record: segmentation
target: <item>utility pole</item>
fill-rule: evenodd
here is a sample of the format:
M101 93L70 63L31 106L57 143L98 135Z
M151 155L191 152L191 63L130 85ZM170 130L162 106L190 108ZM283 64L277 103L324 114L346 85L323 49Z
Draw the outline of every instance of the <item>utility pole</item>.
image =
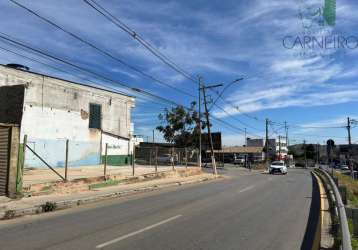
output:
M348 135L348 139L349 147L351 147L351 121L349 116L347 119L347 125Z
M213 171L214 175L217 175L217 172L215 158L213 144L212 140L210 124L209 113L207 105L206 93L205 90L211 88L222 86L222 84L217 84L219 85L204 86L204 84L201 88L203 92L204 104L206 120L207 124L208 132L208 138L211 152L211 156L213 168Z
M352 147L351 142L351 121L349 116L347 119L347 123L348 139L348 162L351 174L352 178L353 176L353 168L351 158Z
M244 131L245 137L245 146L247 146L247 130L245 127L244 129L245 133Z
M285 125L286 139L286 144L287 150L289 145L288 134L288 128L286 120L284 123Z
M281 137L279 134L279 160L281 160Z
M201 170L202 164L202 160L201 156L202 152L202 139L201 116L201 83L202 79L203 78L199 77L199 84L198 101L198 108L199 124L198 122L199 128L199 152L198 157L199 167Z
M303 144L304 142L304 156L305 164L305 168L307 168L307 161L306 146L306 140L304 140Z
M154 140L155 136L155 130L153 129L152 139L153 145L155 142L155 138Z
M266 133L265 148L265 161L267 168L268 166L268 160L269 148L268 135L268 131L269 119L266 118Z

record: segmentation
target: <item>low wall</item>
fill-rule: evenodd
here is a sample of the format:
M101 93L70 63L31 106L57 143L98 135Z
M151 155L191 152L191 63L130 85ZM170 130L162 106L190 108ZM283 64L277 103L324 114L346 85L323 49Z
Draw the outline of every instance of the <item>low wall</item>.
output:
M55 167L65 167L66 151L66 139L51 140L37 139L33 139L29 138L27 144L33 150L47 162L50 166ZM68 150L69 154L68 165L73 167L78 166L82 166L97 165L101 163L100 147L100 143L91 142L73 141L69 141L69 146ZM45 164L34 154L28 149L26 149L25 158L25 168L47 168Z

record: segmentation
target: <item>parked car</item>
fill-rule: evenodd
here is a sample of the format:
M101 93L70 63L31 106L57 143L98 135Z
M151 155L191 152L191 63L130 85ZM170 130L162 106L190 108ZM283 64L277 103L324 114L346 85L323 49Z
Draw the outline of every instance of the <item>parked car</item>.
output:
M236 165L241 165L245 163L245 158L243 157L234 157L233 164Z
M285 161L275 161L273 162L272 162L269 168L269 173L272 174L279 173L283 174L287 174L287 167L284 162Z
M342 164L341 166L340 164L340 169L343 170L349 170L351 169L347 166L349 165Z

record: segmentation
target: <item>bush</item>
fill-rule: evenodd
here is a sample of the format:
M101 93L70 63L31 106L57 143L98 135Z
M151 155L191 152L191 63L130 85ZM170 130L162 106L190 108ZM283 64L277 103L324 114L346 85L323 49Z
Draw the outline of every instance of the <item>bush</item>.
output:
M57 206L56 203L52 202L46 202L45 204L41 205L43 213L44 212L50 212L55 210Z

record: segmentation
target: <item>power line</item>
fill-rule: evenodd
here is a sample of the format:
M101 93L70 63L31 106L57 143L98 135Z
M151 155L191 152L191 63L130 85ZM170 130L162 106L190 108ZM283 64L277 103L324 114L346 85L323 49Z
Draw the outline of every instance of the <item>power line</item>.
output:
M27 60L40 64L55 70L69 75L76 78L84 80L88 82L90 82L96 85L98 85L98 83L88 78L72 74L71 72L51 65L38 60L34 58L30 57L27 56L14 51L0 46L0 50L11 53L18 56L26 59ZM163 107L163 103L157 102L145 96L140 97L144 99L144 100L148 100L153 104L160 105L160 107ZM126 93L122 93L117 89L107 86L106 85L104 89L116 92L117 93L125 94ZM149 104L146 104L146 108L148 105Z
M345 128L345 125L339 126L311 126L299 125L291 124L287 127L305 128L310 129L336 129ZM265 121L255 116L252 116L242 112L239 107L231 102L220 97L223 101L229 104L240 113L245 116L256 121ZM283 122L271 121L270 122L270 123L279 125L284 126L283 124L284 124Z
M295 136L307 137L307 136L311 137L315 137L330 138L345 139L348 137L333 136L329 135L325 135L309 134L296 133L292 133L290 134L294 136L297 135Z
M234 114L230 114L230 113L220 106L216 104L216 102L215 101L212 105L211 109L210 107L211 110L214 105L216 107L232 118L244 126L260 132L263 132L263 130L256 128L246 123L235 117L234 118ZM226 100L222 98L222 93L220 93L212 89L209 90L213 91L213 92L218 95L216 100L220 99L226 102ZM253 135L252 133L251 135Z
M229 113L223 108L215 104L215 108L216 107L221 110L233 119L238 122L245 126L261 132L263 130L260 130L245 123L235 117L231 114ZM255 134L250 134L253 135ZM242 131L244 131L243 129Z
M238 132L242 134L244 133L244 129L242 129L227 122L221 119L214 116L212 116L212 120L213 119L221 123L222 124L223 124L228 128L234 129L236 132L240 131ZM249 133L246 134L251 135L255 137L261 138L262 136L257 135Z
M82 67L70 62L60 58L52 55L48 53L32 47L21 42L15 40L10 38L7 34L0 32L0 38L4 40L20 46L35 52L39 54L45 55L45 56L65 64L75 68L83 72L89 73L101 79L112 83L117 84L131 92L144 95L149 96L153 98L158 99L171 104L176 104L174 101L170 100L141 89L133 87L131 87L126 84L119 81L114 80L106 76L100 74L88 69Z
M171 68L178 73L195 83L197 83L197 80L193 78L190 74L186 72L182 69L175 63L166 56L159 51L148 42L136 32L133 30L127 25L112 14L102 6L95 1L93 0L83 0L85 3L102 15L116 26L127 33L133 38L136 40L154 55Z
M161 97L139 89L130 87L120 82L115 81L105 76L103 76L92 71L81 67L62 59L49 54L38 49L32 47L10 38L6 37L6 34L0 32L0 38L6 41L21 47L24 48L51 59L73 67L81 71L94 75L98 78L104 79L109 82L113 83L117 83L126 88L139 94L145 95L141 98L153 98L158 99L166 103L173 105L182 106L187 109L191 109L190 108L163 97ZM219 118L213 116L213 120L214 119L219 122L236 131L242 132L242 129L224 121ZM58 70L58 68L44 63L29 57L25 56L23 57L34 61L51 67ZM4 50L12 53L14 52L8 49ZM24 56L20 54L15 52L18 56Z
M266 119L261 119L255 116L252 116L246 113L241 111L238 105L236 105L232 102L223 98L224 97L220 96L218 97L224 102L228 104L237 111L238 111L238 113L247 117L256 121L257 122L264 122L265 120ZM220 94L218 92L214 91L216 94Z
M34 15L52 26L60 30L81 42L87 45L96 50L102 54L118 62L136 72L148 78L161 85L166 87L171 88L183 94L193 97L195 97L195 96L181 89L177 88L158 79L153 76L146 73L132 65L131 65L123 60L100 48L92 43L77 35L72 32L67 30L61 26L50 20L42 16L38 13L21 4L14 0L8 0L10 1L19 7Z
M346 128L346 126L341 125L343 126L313 126L297 125L290 125L290 127L304 128L313 129L335 129Z
M165 83L149 75L126 63L122 60L112 55L96 46L73 33L67 30L55 23L37 13L14 0L10 0L10 1L41 19L51 25L61 30L69 35L93 48L105 55L113 59L151 79L155 81L177 90L178 91L183 92L183 91ZM135 92L139 92L143 94L163 100L172 104L174 103L169 100L152 94L143 90L127 86L122 83L118 82L99 74L64 60L46 53L37 49L34 49L26 45L0 35L1 38L18 46L21 46L36 52L49 58L71 66L81 71L84 71L111 82L119 84L123 87ZM112 15L107 11L105 12L123 25L127 32L129 31L131 36L132 36L140 42L148 49L150 49L152 53L160 53L159 51L155 51L155 48L154 48L142 38L123 23ZM215 119L225 124L230 127L238 130L242 132L243 129L233 126L228 123L226 123L222 120L215 117ZM14 53L25 58L26 56L16 53L16 52L4 49L9 52ZM28 59L46 65L39 61L32 58L27 57ZM59 69L47 64L46 66L65 72L65 71ZM160 54L162 61L163 59L170 60L162 54ZM106 10L98 4L94 3L104 11ZM248 125L237 119L236 120L247 126L252 127ZM85 0L84 1L93 7L95 7ZM178 67L175 63L171 62L174 66ZM186 95L194 96L185 92ZM191 77L189 78L193 81L196 81ZM256 136L258 135L250 134Z

